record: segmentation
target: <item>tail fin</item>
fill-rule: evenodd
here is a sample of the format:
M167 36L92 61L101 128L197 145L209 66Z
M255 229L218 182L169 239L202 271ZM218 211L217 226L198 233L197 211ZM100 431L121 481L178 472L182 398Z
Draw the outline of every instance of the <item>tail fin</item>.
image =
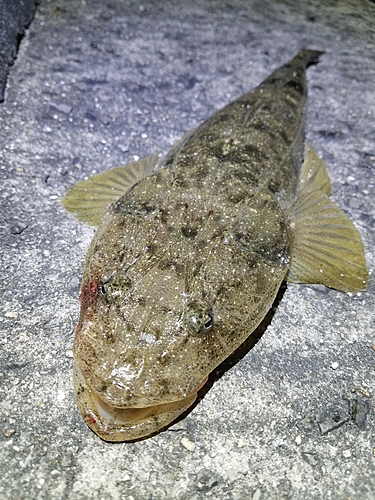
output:
M305 63L305 67L309 67L311 65L318 63L319 59L319 58L323 53L324 55L324 51L311 50L307 49L303 49L297 54L296 58L300 58L304 60Z

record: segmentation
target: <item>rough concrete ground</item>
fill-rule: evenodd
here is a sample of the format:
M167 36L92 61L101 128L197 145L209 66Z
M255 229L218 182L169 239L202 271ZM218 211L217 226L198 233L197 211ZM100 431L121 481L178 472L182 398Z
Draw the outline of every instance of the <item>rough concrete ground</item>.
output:
M42 0L12 69L4 102L0 108L0 190L1 194L0 411L1 416L0 491L1 499L254 499L375 499L375 395L374 282L365 293L351 296L317 286L288 286L267 329L255 346L221 376L187 418L161 434L136 444L107 444L88 430L77 410L72 387L72 341L79 310L78 297L83 260L94 229L81 224L63 210L58 199L72 183L89 175L165 148L215 110L252 87L304 46L327 51L319 65L309 68L309 108L306 138L324 157L333 183L333 199L349 214L363 236L369 268L374 270L375 192L374 170L375 164L375 4L369 1L235 0L226 2L194 1L159 1Z
M0 102L3 102L6 82L10 67L13 63L13 61L17 55L17 50L26 28L32 20L38 0L0 0Z

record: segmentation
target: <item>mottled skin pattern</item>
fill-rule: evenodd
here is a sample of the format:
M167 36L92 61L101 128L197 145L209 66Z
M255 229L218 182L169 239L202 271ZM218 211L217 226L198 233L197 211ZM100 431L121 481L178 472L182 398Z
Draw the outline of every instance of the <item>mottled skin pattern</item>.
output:
M296 58L272 74L259 86L213 115L160 160L155 174L139 182L109 208L88 252L81 295L81 314L74 346L76 370L75 377L79 406L89 425L103 438L110 441L132 440L153 433L169 423L194 401L197 389L215 367L233 352L258 325L269 309L288 269L291 242L287 210L294 202L302 154L307 91L305 68L318 54L303 50ZM150 408L133 419L131 412L108 421L98 415L92 398L99 400L113 417L120 408Z

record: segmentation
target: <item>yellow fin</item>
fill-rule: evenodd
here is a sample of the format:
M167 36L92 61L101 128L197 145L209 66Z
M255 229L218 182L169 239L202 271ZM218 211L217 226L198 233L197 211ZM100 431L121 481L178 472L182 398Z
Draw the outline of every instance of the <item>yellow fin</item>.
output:
M293 236L291 262L287 280L294 283L310 283L321 284L344 292L357 292L366 289L368 284L368 273L360 234L346 215L319 189L305 194L297 200L290 210L291 226Z
M61 200L64 208L73 213L81 221L97 227L99 226L104 212L108 205L117 201L125 192L142 179L152 174L159 157L157 154L149 157L96 174L83 181L79 181L72 186Z
M308 192L319 190L326 194L328 197L331 193L331 184L325 165L323 161L316 152L309 144L305 143L305 155L301 170L297 196L300 197Z

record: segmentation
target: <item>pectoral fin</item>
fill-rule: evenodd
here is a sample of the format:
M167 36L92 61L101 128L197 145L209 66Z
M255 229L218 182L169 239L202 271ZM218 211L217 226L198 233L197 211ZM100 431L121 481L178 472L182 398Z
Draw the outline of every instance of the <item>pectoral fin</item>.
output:
M86 180L78 182L71 187L62 199L63 206L80 220L94 226L99 227L103 213L108 205L115 202L128 190L140 180L152 174L159 157L158 155L152 156L111 169L92 176Z
M320 190L304 193L297 200L290 210L291 227L293 236L291 262L287 280L294 283L310 283L321 284L344 292L357 292L366 289L368 284L368 274L361 237L353 224L345 214Z

